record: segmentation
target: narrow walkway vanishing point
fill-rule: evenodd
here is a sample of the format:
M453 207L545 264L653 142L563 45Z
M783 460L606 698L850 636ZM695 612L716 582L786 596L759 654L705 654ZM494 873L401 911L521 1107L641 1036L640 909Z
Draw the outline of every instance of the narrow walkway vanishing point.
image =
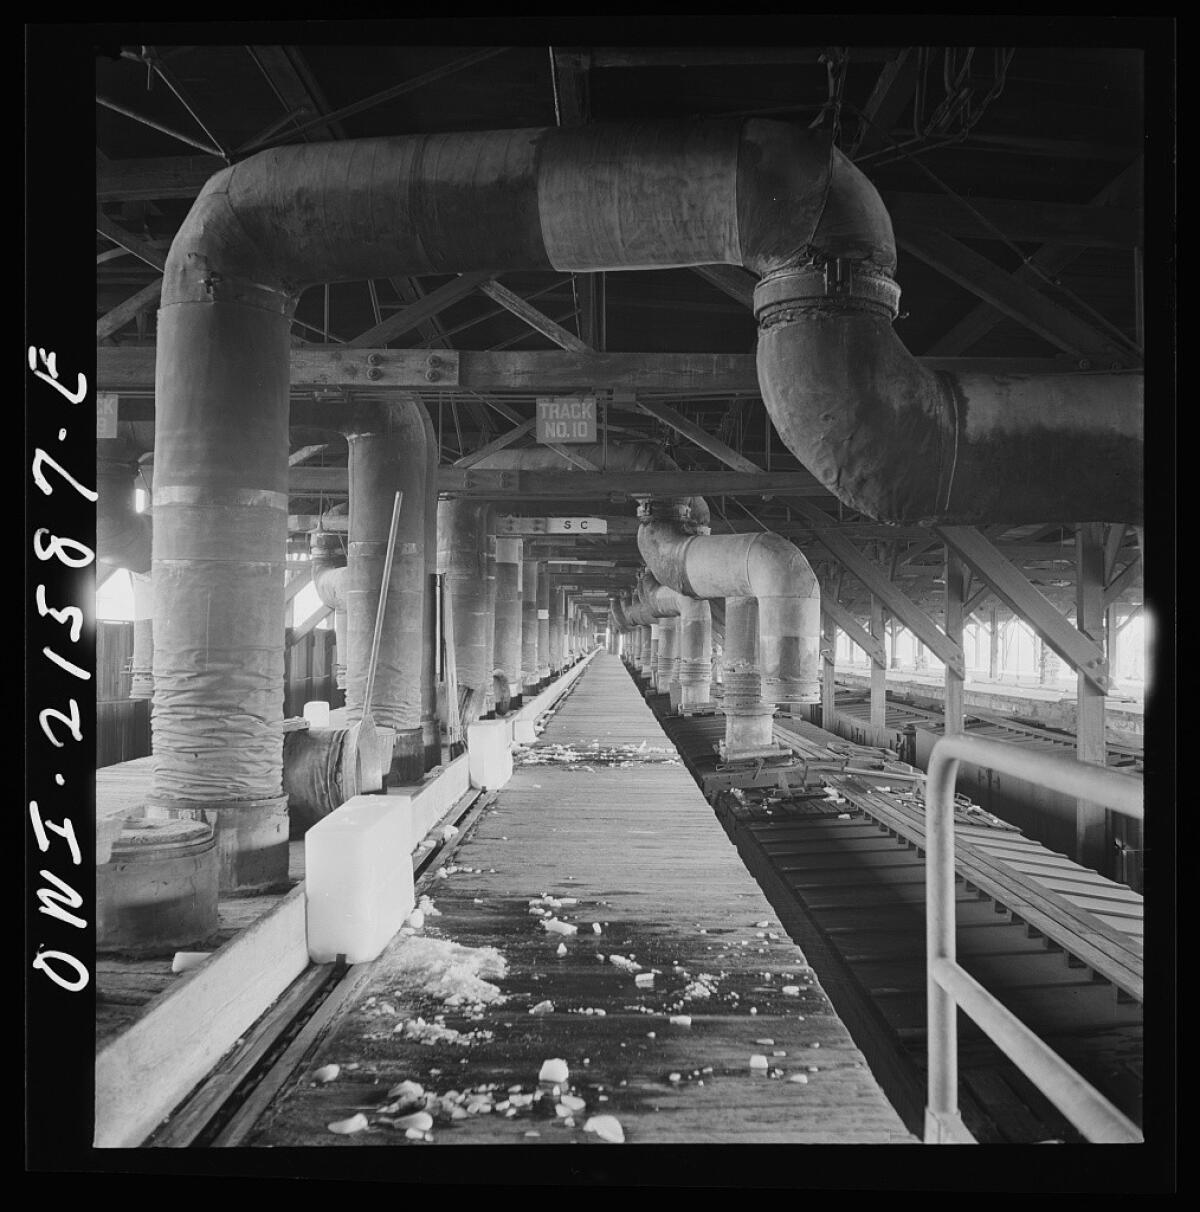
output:
M716 817L617 658L600 652L447 865L430 879L423 925L396 936L361 993L246 1141L251 1146L596 1143L622 1138L627 1143L915 1143L884 1096L811 971L735 852Z

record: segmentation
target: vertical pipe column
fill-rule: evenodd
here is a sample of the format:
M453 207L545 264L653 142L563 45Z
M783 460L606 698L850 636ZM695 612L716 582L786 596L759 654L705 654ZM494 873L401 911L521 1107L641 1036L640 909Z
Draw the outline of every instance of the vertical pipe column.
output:
M566 665L566 656L564 644L564 634L566 603L566 591L561 588L554 588L549 624L550 661L552 672L559 674Z
M520 701L522 636L521 589L522 539L498 536L495 542L496 566L495 635L494 643L496 708L504 714Z
M655 688L659 693L668 694L676 674L678 655L678 638L677 617L663 617L659 624L659 645L655 673Z
M551 593L548 565L543 562L538 565L537 594L536 598L537 614L538 677L540 682L548 681L551 672L550 637L550 615Z
M758 600L752 597L726 597L725 602L725 635L723 681L723 706L726 722L723 757L735 757L740 753L758 751L773 745L773 705L763 702L759 664Z
M445 575L446 607L450 613L460 718L464 727L475 722L484 711L484 704L491 691L492 667L488 661L488 638L493 629L487 601L488 589L486 543L490 506L467 501L441 501L438 506L438 565Z
M427 583L426 574L426 502L428 495L427 418L422 404L403 398L384 416L355 418L348 431L351 514L349 548L347 719L355 722L363 717L368 668L386 558L394 496L400 490L403 497L387 595L371 708L374 723L395 732L390 768L391 782L418 783L425 769L424 680L427 655L425 644Z
M657 675L658 655L661 644L661 622L656 622L650 625L651 642L648 650L646 663L643 668L643 672L653 686Z
M538 561L524 558L521 565L522 624L521 679L522 694L534 692L539 681L538 668Z
M130 670L131 674L130 700L149 700L153 698L153 626L154 608L153 579L151 574L130 572L133 600L133 641Z
M710 701L712 636L711 609L708 600L686 599L678 623L680 635L679 679L681 708L705 704Z
M282 787L283 627L287 525L290 309L255 306L207 290L190 297L191 283L173 283L174 299L165 295L158 316L159 355L156 362L156 474L153 534L154 624L153 784L146 803L151 813L205 819L215 830L222 889L248 893L287 882L289 817Z

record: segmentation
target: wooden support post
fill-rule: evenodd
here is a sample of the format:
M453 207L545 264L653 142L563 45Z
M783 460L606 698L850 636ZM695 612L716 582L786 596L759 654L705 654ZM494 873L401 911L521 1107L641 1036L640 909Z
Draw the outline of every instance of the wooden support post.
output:
M870 705L870 722L872 727L883 728L886 723L886 661L875 658L871 662ZM872 594L871 601L870 628L872 636L878 641L882 651L885 630L883 609L879 599Z
M1104 557L1103 526L1086 522L1078 527L1076 535L1077 569L1076 604L1076 625L1083 634L1093 641L1101 641L1103 625ZM1105 722L1105 692L1080 672L1077 677L1077 754L1080 760L1101 765L1106 765ZM1109 875L1109 844L1106 809L1081 799L1076 806L1076 861Z
M945 570L945 611L944 628L950 640L961 645L963 637L964 605L966 594L966 570L962 560L947 547ZM948 664L944 671L945 685L945 735L960 733L964 730L964 697L965 671L952 669Z
M998 611L994 605L989 611L988 631L989 635L989 679L996 682L999 678L1000 666L999 658L1000 654Z
M900 627L899 621L894 618L890 622L890 634L889 667L893 669L899 669L898 646L898 639Z
M821 709L822 713L821 726L830 732L834 731L835 671L836 626L831 616L826 614L823 619L821 652L822 659Z

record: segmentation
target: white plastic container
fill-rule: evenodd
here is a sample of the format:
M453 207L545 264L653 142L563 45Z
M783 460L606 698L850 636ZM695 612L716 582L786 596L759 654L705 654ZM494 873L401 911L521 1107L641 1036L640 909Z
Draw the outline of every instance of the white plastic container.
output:
M478 721L469 725L467 731L468 765L471 786L478 789L495 790L504 786L512 776L513 766L510 745L509 725L505 720Z
M311 827L305 835L305 884L309 957L316 963L329 963L342 953L350 964L376 959L415 906L411 853L411 811L398 810L394 797L359 794Z
M311 701L304 704L303 717L314 727L322 728L329 727L330 715L330 704L326 701Z

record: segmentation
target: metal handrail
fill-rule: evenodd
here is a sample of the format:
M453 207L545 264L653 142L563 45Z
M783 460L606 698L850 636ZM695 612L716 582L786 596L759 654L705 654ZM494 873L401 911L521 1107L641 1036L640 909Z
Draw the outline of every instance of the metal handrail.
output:
M956 962L954 834L953 806L957 770L960 760L1014 775L1067 795L1094 802L1140 821L1144 816L1141 781L1101 766L1028 751L1010 744L955 734L941 738L932 749L926 781L926 910L928 1021L928 1096L925 1121L925 1143L976 1143L962 1121L957 1102L957 1007L961 1007L1089 1141L1101 1143L1140 1143L1143 1138L1137 1126L1101 1095Z

